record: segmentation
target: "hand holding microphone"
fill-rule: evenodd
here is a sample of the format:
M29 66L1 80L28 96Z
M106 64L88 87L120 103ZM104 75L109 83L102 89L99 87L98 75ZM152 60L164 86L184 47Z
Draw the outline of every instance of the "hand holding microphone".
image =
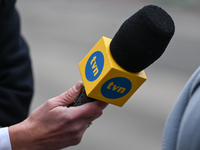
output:
M103 36L99 41L93 48L85 57L79 64L79 68L84 85L84 88L81 95L70 105L67 107L81 105L88 102L91 102L97 99L98 100L113 104L119 106L123 106L124 104L141 85L145 82L146 78L145 74L144 69L150 65L155 61L162 55L170 41L174 33L175 29L174 23L172 19L168 13L161 8L153 5L149 5L144 7L129 18L123 23L118 31L115 35L112 40Z
M112 40L103 36L99 41L80 63L79 66L85 88L85 92L76 100L72 104L72 102L78 94L83 86L81 82L78 83L63 94L49 100L32 112L27 119L20 123L9 127L9 133L11 145L13 150L17 149L37 149L54 150L78 144L80 141L85 131L93 120L101 116L103 110L107 105L107 103L111 103L118 106L122 106L128 99L139 87L146 79L146 76L144 70L147 67L160 57L166 48L174 33L174 23L170 16L162 9L156 6L146 6L124 22ZM96 100L101 100L83 105L81 104ZM67 105L71 108L62 107ZM70 107L71 106L77 106L82 105L79 107ZM105 101L106 103L100 102Z

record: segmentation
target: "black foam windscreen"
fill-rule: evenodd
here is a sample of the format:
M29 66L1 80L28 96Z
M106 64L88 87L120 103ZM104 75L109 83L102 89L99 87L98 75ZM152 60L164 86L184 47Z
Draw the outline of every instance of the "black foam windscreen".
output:
M161 56L165 50L175 32L175 26L173 21L170 15L166 11L159 7L154 5L149 5L144 7L137 12L125 21L121 26L113 38L110 44L110 50L112 55L114 59L118 64L120 66L124 69L130 72L134 73L139 72L149 66Z

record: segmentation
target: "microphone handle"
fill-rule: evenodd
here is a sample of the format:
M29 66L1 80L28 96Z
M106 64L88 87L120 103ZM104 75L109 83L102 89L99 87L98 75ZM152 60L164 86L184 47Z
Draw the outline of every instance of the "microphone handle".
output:
M91 98L86 95L85 88L83 87L81 92L74 102L67 106L68 107L75 106L73 107L78 106L79 106L89 102L97 101L95 100L97 99Z

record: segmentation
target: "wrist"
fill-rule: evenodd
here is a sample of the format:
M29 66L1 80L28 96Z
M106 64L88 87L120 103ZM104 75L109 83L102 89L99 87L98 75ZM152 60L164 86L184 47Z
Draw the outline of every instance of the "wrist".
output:
M31 147L32 143L31 140L32 138L30 134L32 132L30 132L31 130L29 126L25 123L26 121L26 120L18 124L11 126L8 128L12 150L30 150L32 146Z

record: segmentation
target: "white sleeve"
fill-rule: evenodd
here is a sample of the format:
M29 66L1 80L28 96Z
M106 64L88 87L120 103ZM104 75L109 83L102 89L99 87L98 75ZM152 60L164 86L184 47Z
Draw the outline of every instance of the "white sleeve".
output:
M8 129L8 127L3 127L5 128L0 128L0 150L12 150L11 147L10 139Z

